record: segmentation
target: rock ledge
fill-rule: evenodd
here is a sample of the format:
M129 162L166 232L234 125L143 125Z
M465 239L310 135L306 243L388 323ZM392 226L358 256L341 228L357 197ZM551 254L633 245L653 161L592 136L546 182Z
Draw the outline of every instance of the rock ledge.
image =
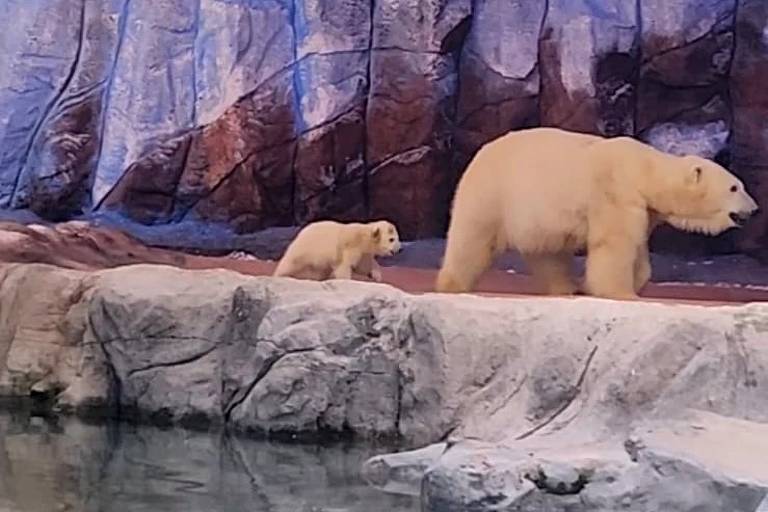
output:
M370 480L383 487L422 493L427 510L655 510L697 500L705 510L756 510L768 487L768 425L768 307L765 303L717 307L604 301L596 299L501 299L468 296L410 295L386 285L355 282L313 282L245 276L229 271L193 271L153 265L134 265L92 273L36 264L0 265L0 396L43 398L54 410L84 414L96 411L125 419L223 425L242 432L401 437L418 452L378 457L365 467ZM700 491L674 494L680 484Z

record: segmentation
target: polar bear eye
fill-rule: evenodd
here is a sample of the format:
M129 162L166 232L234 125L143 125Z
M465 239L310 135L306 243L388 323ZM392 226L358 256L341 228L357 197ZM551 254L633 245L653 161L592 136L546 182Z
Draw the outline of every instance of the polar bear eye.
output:
M395 237L391 237L389 240L390 243L393 243L395 239L393 238Z
M734 185L730 187L730 191L733 193L737 192L738 188L736 185Z

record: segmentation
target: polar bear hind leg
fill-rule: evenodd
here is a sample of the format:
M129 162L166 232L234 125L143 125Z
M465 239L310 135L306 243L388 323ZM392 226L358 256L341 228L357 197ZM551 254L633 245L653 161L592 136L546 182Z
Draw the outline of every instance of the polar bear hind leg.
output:
M278 263L273 273L273 276L278 277L295 277L301 274L302 271L305 270L304 265L302 265L295 259L287 255L282 258Z
M490 267L499 251L497 239L497 231L493 226L478 224L462 223L460 219L455 219L449 229L443 261L437 277L436 286L436 291L444 293L463 293L472 291L480 277Z
M570 253L564 252L553 254L524 254L522 255L537 287L544 293L548 295L573 295L578 291L578 287L575 282L572 276L572 268L571 268L573 257Z
M649 251L647 243L640 246L637 251L637 254L634 265L634 288L636 293L639 293L650 280L652 273L652 267L651 267Z

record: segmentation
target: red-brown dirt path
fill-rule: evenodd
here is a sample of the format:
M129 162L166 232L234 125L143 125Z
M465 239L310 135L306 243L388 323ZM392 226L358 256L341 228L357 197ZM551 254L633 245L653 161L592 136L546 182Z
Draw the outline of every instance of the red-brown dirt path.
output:
M248 275L269 275L276 262L248 258L244 259L220 256L199 256L147 246L137 239L118 230L75 222L52 225L27 225L11 222L0 222L0 262L19 263L46 263L66 268L93 270L143 263L161 264L190 269L228 269ZM768 288L753 288L736 285L701 285L686 283L672 283L658 284L650 283L643 292L643 300L683 303L717 304L768 301ZM515 297L536 295L529 276L493 270L484 275L474 294L490 296ZM417 268L402 266L391 266L382 268L384 282L411 293L433 292L436 270L431 268Z
M696 285L684 283L655 284L651 283L642 291L643 300L648 300L669 303L688 303L714 305L768 301L768 290L756 289L735 286ZM510 274L502 271L494 270L488 272L481 280L473 294L487 296L506 297L510 298L537 295L530 277L518 274ZM405 267L382 267L382 273L384 282L410 293L432 293L437 270ZM226 268L250 275L269 275L274 267L276 262L253 260L236 260L223 258L193 257L187 257L184 267L192 269Z

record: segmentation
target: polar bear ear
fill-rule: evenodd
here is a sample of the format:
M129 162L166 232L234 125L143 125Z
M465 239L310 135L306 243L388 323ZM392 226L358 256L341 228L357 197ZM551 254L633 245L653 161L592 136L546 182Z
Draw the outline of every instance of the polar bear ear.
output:
M686 181L687 181L691 184L699 184L702 179L703 171L702 167L697 165L693 168L688 176Z
M381 231L380 227L377 226L374 230L372 234L374 240L378 241L380 239L381 235Z

